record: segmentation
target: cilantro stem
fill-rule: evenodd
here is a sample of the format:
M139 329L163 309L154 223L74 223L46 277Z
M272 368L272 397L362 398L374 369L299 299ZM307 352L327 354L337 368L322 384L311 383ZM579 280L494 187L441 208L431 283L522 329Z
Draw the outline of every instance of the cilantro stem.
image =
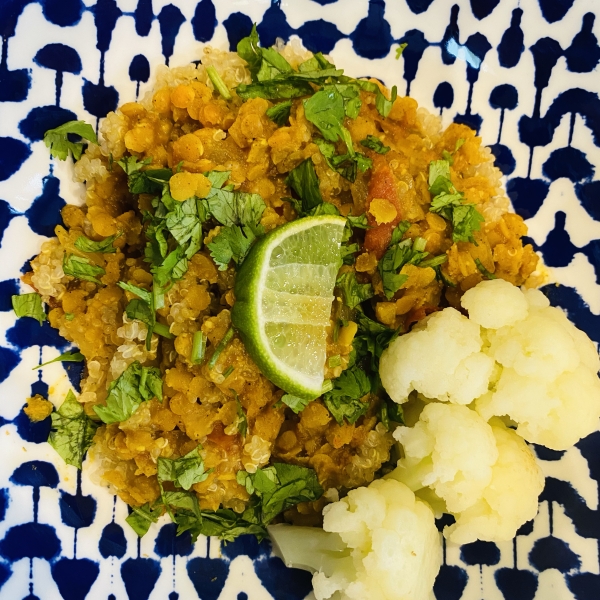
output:
M496 279L497 277L496 275L487 270L479 258L475 259L475 263L480 272L488 279Z
M204 358L206 347L206 337L203 332L200 330L194 333L192 344L192 349L190 359L193 364L200 364Z
M155 333L159 335L168 339L172 339L174 338L173 334L171 334L167 326L158 322L154 324L153 329L153 333Z
M208 364L208 369L213 369L220 355L229 343L233 337L234 333L233 327L230 327L227 331L224 336L217 345L213 354Z
M231 365L223 372L223 376L225 380L226 379L233 373L234 369L235 368Z
M413 250L420 252L424 252L427 242L427 240L421 237L416 237L413 243Z
M214 66L207 66L206 69L208 75L215 88L225 100L231 100L232 96L228 88L216 70Z
M334 355L336 356L331 356L328 361L328 364L330 368L334 368L341 365L341 359L340 355Z

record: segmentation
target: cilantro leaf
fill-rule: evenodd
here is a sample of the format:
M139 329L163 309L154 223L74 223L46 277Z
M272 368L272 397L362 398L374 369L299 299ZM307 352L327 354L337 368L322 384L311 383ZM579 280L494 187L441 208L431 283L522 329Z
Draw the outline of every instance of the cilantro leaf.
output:
M283 126L288 120L290 115L292 105L292 101L290 100L276 104L268 109L265 114L270 119L274 122L279 126Z
M299 414L303 410L306 408L311 401L289 394L284 394L280 400L277 404L282 403L289 407L295 414Z
M254 494L260 499L261 522L266 525L278 514L301 502L309 502L317 500L322 496L323 490L318 481L315 471L309 468L283 463L275 463L269 467L257 469L256 473L251 474L240 470L237 475L237 482L245 486L249 493Z
M334 144L318 138L314 140L319 148L329 167L351 182L356 180L357 170L363 172L372 167L372 160L361 153L350 153L335 155L336 150Z
M223 225L230 227L236 225L248 226L256 230L266 207L265 202L259 194L240 192L234 192L223 189L217 189L213 187L207 198L208 205L210 212L217 221Z
M354 318L358 326L358 331L353 341L353 351L351 355L351 365L364 359L369 361L372 372L378 374L379 359L383 351L395 337L399 334L399 330L392 329L378 322L368 318L362 311L357 310ZM374 382L373 389L377 387Z
M391 245L383 256L378 265L385 294L388 299L391 299L395 293L408 279L407 275L399 274L398 270L402 268L406 264L419 265L424 258L430 254L423 250L427 242L422 238L416 238L414 241L409 239Z
M101 267L94 265L89 259L70 254L65 254L63 261L63 270L65 274L79 279L92 282L102 286L102 282L95 276L102 276L105 274L105 270Z
M473 233L480 229L481 225L485 220L472 203L464 203L464 194L456 190L452 184L450 177L450 164L448 160L439 160L430 162L429 173L429 191L433 196L430 207L430 212L439 213L453 224L453 232L452 237L454 242L469 242L476 243Z
M207 246L213 259L219 270L226 270L232 259L237 265L241 264L248 253L252 245L256 239L254 232L251 227L242 227L236 225L229 227L223 227L220 231Z
M308 82L304 81L279 80L273 79L274 80L265 81L249 84L241 84L237 86L236 92L239 97L244 100L255 98L263 98L269 100L284 100L302 97L313 93L313 89Z
M365 414L370 404L360 399L371 392L371 381L365 372L356 365L344 371L338 378L332 380L333 385L333 389L323 395L323 402L340 425L343 423L344 418L351 424L355 423L359 417Z
M477 243L472 232L480 230L481 225L485 220L483 216L476 209L474 204L464 204L453 209L452 216L453 232L452 237L454 242L468 242Z
M83 235L78 237L74 244L77 249L83 252L94 253L94 252L105 253L116 253L116 248L112 245L113 241L121 234L116 234L98 242L90 239Z
M225 509L221 508L214 511L201 511L202 519L200 533L206 536L215 536L227 542L232 541L240 535L249 534L255 535L260 541L267 536L267 531L265 526L260 523L260 516L256 507L250 506L241 514L237 513L231 509Z
M125 520L132 528L138 536L143 537L149 529L152 523L156 523L164 511L164 507L160 498L151 503L147 503L140 507L135 507L131 506L131 512Z
M368 137L360 141L361 145L374 151L380 154L385 154L390 151L391 147L385 146L381 140L375 136L371 135L367 135Z
M332 142L338 141L342 135L341 129L345 113L343 97L335 88L331 88L318 91L310 98L304 102L305 115L306 119L315 125L319 130L325 139Z
M37 319L41 326L46 319L46 314L44 311L41 295L36 292L19 295L12 295L11 299L12 303L13 309L17 317L29 317Z
M336 285L340 290L344 304L350 308L354 308L366 300L374 296L374 291L372 286L370 283L362 284L358 283L355 272L349 272L340 275L336 281Z
M403 409L402 406L394 402L391 399L387 398L383 400L378 413L378 418L384 425L389 432L390 428L391 422L401 425L405 425Z
M60 160L65 160L71 151L74 160L79 160L83 151L84 145L82 142L71 142L68 137L71 133L97 145L98 140L92 126L82 121L69 121L60 126L45 132L44 137L44 143L50 150L51 156Z
M150 291L144 289L129 283L120 281L116 284L123 289L137 296L143 300L150 305L152 301L152 295Z
M173 482L176 487L180 487L187 491L195 484L203 481L207 479L209 473L205 472L203 459L200 454L201 446L198 446L187 454L179 458L174 459L163 457L157 458L157 472L158 480L161 484L166 481Z
M254 23L250 35L240 40L237 45L237 54L248 64L248 68L254 82L262 62L262 50L259 45L259 38L256 27Z
M167 168L163 169L157 169L143 170L141 169L152 162L152 158L148 157L143 160L138 162L137 156L127 156L116 162L123 168L128 177L128 188L131 193L138 194L144 193L153 194L159 194L172 175L172 170Z
M379 93L376 95L376 99L375 104L378 112L386 119L390 112L397 97L397 87L393 85L391 92L391 97L389 101L382 92L378 90Z
M160 369L153 367L144 367L136 360L115 381L111 382L108 388L108 395L106 401L106 406L95 406L94 410L104 423L122 422L132 416L142 402L147 401L155 397L162 402L162 383Z
M408 45L407 43L401 43L396 50L395 57L397 61L401 56Z
M85 357L79 352L74 352L68 351L51 360L33 367L32 370L34 370L56 362L81 362L85 360Z
M307 213L312 209L323 203L323 199L319 187L319 181L312 160L307 158L290 172L285 181L286 185L293 189L301 201L301 213Z
M98 426L86 415L83 407L77 400L73 393L70 389L67 396L58 410L51 414L52 428L47 442L53 447L66 463L81 468L84 456L91 445L95 433Z

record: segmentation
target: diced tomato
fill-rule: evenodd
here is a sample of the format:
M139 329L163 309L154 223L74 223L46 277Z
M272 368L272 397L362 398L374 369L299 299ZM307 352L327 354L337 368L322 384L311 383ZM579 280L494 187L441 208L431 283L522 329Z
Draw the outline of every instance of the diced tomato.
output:
M394 177L392 172L386 160L382 156L375 159L371 178L369 184L367 199L367 215L368 223L371 228L366 231L365 238L365 249L376 254L378 260L382 257L390 242L393 230L402 218L402 209ZM369 213L370 204L374 198L379 198L387 200L394 205L397 211L397 215L393 222L377 224L374 216Z

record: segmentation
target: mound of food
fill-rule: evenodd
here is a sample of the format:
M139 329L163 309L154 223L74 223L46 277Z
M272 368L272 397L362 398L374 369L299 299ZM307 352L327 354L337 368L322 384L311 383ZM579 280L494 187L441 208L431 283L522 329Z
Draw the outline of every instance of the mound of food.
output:
M158 70L155 89L138 102L127 103L101 121L99 140L90 125L73 121L47 133L45 140L55 158L75 158L75 179L85 183L85 204L65 206L54 238L45 242L23 280L36 291L13 298L16 314L49 321L81 353L63 355L56 360L86 360L80 394L71 394L53 414L50 442L69 464L90 469L95 479L133 507L127 522L142 536L165 513L184 531L230 539L247 532L264 537L271 522L325 526L299 538L298 553L317 536L339 561L314 567L318 598L426 598L439 564L440 542L431 512L453 512L457 522L446 533L452 540L505 539L535 513L543 478L524 439L563 449L598 426L598 358L595 350L538 291L524 294L516 287L539 284L536 253L521 241L527 226L510 209L492 154L470 128L455 123L443 130L439 119L375 80L353 79L319 53L313 55L296 44L261 49L255 28L234 54L206 48L200 65ZM48 402L34 397L27 408L32 418L48 416ZM406 557L404 588L396 586L394 569ZM526 490L522 503L514 505L516 484ZM389 461L394 442L402 457ZM90 143L73 142L74 133Z

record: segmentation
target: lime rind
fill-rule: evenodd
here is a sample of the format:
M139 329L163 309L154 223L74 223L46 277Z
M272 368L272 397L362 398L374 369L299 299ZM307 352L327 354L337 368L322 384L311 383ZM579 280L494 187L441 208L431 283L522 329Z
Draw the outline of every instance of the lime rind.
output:
M232 320L251 356L267 378L287 392L308 399L316 398L321 394L326 356L326 341L336 277L341 263L340 246L346 220L342 217L326 215L300 219L276 229L262 239L254 246L238 272L235 288L236 301L232 311Z

